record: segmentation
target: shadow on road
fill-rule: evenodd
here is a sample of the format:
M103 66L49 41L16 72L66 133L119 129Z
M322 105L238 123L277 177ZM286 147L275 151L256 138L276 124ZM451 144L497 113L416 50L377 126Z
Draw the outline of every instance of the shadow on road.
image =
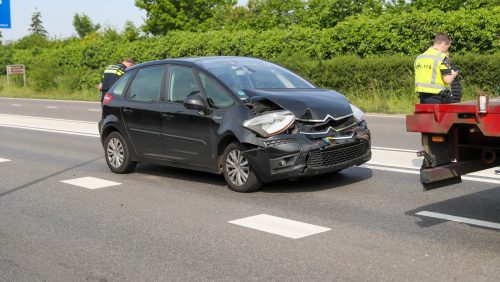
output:
M134 171L136 173L180 180L193 181L207 184L211 185L224 187L226 184L223 176L215 174L204 172L172 167L153 164L147 163L139 163Z
M405 212L405 215L417 217L421 220L416 222L417 225L423 228L432 226L448 221L417 215L415 214L422 211L427 211L444 214L497 223L500 223L500 187L491 189L435 203L420 207L416 209ZM473 227L489 229L485 227L475 226Z
M96 161L102 159L102 155L98 157L90 160L64 169L51 174L37 179L22 185L6 191L1 193L0 194L0 198L4 197L10 194L28 187L35 184L43 181L52 177L80 167L82 167L86 165Z
M295 181L284 180L266 184L262 187L262 192L273 193L291 193L314 192L335 189L354 184L370 179L373 175L372 170L367 168L353 167L339 172L301 178Z
M368 179L372 177L372 170L365 168L350 168L340 172L321 175L310 177L300 178L294 181L284 180L264 184L260 192L271 193L289 193L312 192L333 189L357 183ZM180 180L193 181L221 187L225 187L226 184L223 176L210 173L170 167L152 164L139 164L134 172L143 174Z

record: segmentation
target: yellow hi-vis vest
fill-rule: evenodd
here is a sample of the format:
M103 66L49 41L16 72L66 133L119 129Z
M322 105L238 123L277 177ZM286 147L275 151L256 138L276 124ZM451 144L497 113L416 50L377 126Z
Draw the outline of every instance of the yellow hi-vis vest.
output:
M447 56L436 49L431 47L426 52L422 54L417 57L414 63L415 73L415 92L419 92L433 94L438 94L443 90L447 89L447 86L442 79L441 70L450 68L444 64L443 65L443 61Z

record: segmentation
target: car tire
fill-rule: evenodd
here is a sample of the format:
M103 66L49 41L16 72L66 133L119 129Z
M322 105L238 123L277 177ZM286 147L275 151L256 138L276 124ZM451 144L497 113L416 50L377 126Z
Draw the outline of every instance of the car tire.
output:
M238 143L234 142L229 144L224 151L222 158L222 162L223 174L229 189L238 192L246 193L256 191L262 186L262 182L251 167L247 159L242 155L243 147Z
M127 142L119 132L115 131L108 135L104 143L104 148L105 158L108 166L113 173L123 174L131 172L136 166L137 162L131 160L130 148Z

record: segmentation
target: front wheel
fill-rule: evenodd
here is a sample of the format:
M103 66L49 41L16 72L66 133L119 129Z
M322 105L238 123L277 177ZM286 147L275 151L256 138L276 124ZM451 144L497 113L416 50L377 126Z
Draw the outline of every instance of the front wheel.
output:
M115 131L109 134L104 142L105 158L108 166L112 172L120 174L127 173L131 172L135 167L137 163L131 160L130 148L127 143L123 137L120 133Z
M231 143L226 147L222 158L223 174L227 184L230 189L239 192L252 192L257 190L261 187L262 183L251 167L248 161L242 152L242 146L238 143Z

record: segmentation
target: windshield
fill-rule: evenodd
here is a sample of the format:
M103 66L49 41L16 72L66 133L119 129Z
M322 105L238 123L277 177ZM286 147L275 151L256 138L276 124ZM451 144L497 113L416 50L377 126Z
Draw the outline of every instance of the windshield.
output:
M236 58L225 58L225 59L201 61L201 65L221 80L236 93L241 90L246 89L279 89L302 88L314 88L314 86L299 76L277 65L264 61L256 59Z

